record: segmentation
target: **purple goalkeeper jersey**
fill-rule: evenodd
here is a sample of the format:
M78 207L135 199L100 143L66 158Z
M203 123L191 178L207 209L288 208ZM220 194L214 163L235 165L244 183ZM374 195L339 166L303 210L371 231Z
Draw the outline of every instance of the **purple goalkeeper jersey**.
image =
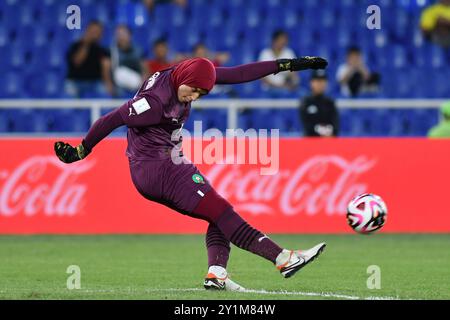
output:
M120 107L103 116L95 122L84 139L84 144L87 148L91 149L117 127L125 125L129 128L127 136L128 140L127 155L129 159L131 175L134 184L138 191L147 199L161 203L183 213L191 213L197 205L200 199L211 190L210 182L203 177L195 165L184 162L177 164L170 160L172 155L176 155L178 146L181 138L181 129L189 115L191 104L179 102L171 77L172 69L167 69L155 74L144 83L134 97ZM216 67L216 84L222 84L240 83L255 80L278 71L278 67L276 61L268 61L248 64L235 67Z
M180 130L188 117L192 104L179 102L178 97L170 76L173 68L156 73L146 80L133 98L118 108L98 119L90 129L84 140L85 146L91 149L117 127L127 124L128 130L127 137L128 141L127 156L134 160L154 160L171 158L172 149L178 145L181 140ZM234 67L216 67L216 84L234 84L252 81L277 72L279 67L275 61L266 61L251 63Z
M169 158L172 150L181 140L181 129L187 118L191 108L191 104L179 102L175 91L172 84L171 75L173 68L153 74L151 78L145 81L132 100L127 103L127 109L120 107L120 114L125 124L129 127L127 135L128 145L126 154L130 158L137 160L149 160Z

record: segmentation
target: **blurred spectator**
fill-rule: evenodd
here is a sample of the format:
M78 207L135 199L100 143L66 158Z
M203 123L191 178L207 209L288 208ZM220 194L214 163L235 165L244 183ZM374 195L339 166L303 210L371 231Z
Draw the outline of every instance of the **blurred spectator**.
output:
M304 136L311 137L329 137L338 135L339 125L339 117L337 108L333 99L325 95L327 88L327 76L324 70L314 70L310 81L311 95L305 97L301 100L300 109L300 119L303 124L304 130Z
M441 108L441 113L443 118L441 122L429 130L428 135L428 137L433 138L450 138L450 101L445 103L444 103Z
M340 65L337 71L336 77L341 87L341 94L345 96L357 96L361 93L370 92L377 92L379 88L379 75L376 73L371 73L363 61L360 49L357 47L350 47L347 51L347 59L346 63Z
M430 6L424 10L421 16L421 21L420 23L422 31L426 39L430 40L444 47L450 47L450 0L441 0L440 2Z
M202 43L199 43L195 45L192 53L192 57L195 57L206 58L212 61L215 66L220 66L226 63L230 58L229 53L225 52L219 52L212 54L206 46L206 45Z
M188 3L188 1L186 0L143 0L144 5L145 5L150 12L153 10L156 5L166 3L174 3L179 6L182 7L186 7Z
M97 21L91 21L88 25L83 37L78 41L72 44L69 49L66 56L68 68L67 78L65 82L65 91L68 96L75 98L82 98L94 96L106 96L107 94L114 95L114 86L111 77L111 63L108 50L100 46L99 43L102 37L103 27L101 23Z
M263 85L263 90L267 91L272 98L285 96L294 91L299 86L299 77L297 72L281 72L274 75L270 75L262 79ZM289 41L288 35L285 31L277 30L272 35L272 46L263 50L262 51L259 56L259 61L273 60L283 58L291 59L296 58L294 51L287 46Z
M229 53L225 52L221 52L211 53L205 44L201 43L197 43L194 47L192 51L192 57L196 57L205 58L209 59L216 67L220 66L226 63L230 59ZM223 95L231 96L235 95L235 93L232 86L226 85L215 85L210 92L211 96L225 94Z
M147 60L147 65L149 74L151 75L166 68L170 67L171 63L168 58L169 50L168 45L166 40L161 38L157 40L153 43L153 59Z
M229 53L225 52L217 52L215 53L211 52L205 44L200 42L193 46L191 53L177 53L174 60L177 63L183 60L195 57L206 58L210 60L216 67L224 64L230 59Z
M131 30L125 25L118 25L116 29L116 38L115 43L111 48L111 59L114 83L120 96L124 95L128 95L135 92L140 86L143 80L148 74L145 62L142 58L142 53L141 49L133 45L131 41Z

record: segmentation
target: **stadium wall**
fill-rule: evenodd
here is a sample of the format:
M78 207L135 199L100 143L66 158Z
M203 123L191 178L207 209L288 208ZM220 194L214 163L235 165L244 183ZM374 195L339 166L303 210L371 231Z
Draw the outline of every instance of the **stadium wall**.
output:
M450 233L450 211L447 207L450 154L450 140L430 140L423 138L329 139L281 138L279 142L279 155L278 173L274 175L261 175L261 169L269 166L268 162L260 161L255 164L198 164L200 169L215 188L234 205L235 209L253 225L268 233L348 233L353 232L347 224L345 216L347 203L354 196L363 192L373 192L383 197L388 207L387 223L381 232L392 233ZM59 161L53 153L54 138L1 138L0 145L0 234L89 234L130 233L204 233L207 223L187 217L141 197L132 185L125 153L126 139L113 138L103 141L87 159L68 165ZM227 141L218 139L223 143L224 155L233 155L236 150L226 152ZM206 152L208 143L204 141L200 148ZM66 139L75 144L79 139Z

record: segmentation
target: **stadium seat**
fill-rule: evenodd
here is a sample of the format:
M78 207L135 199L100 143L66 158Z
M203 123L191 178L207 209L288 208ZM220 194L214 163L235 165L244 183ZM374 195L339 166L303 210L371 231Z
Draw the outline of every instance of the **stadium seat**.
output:
M23 78L18 73L14 72L8 72L8 73L0 75L0 83L3 83L0 87L0 96L6 98L20 98L25 94L23 85L24 83Z
M63 109L61 110L53 111L52 116L49 120L51 127L51 131L56 132L87 132L90 126L90 111L85 109L79 109L81 110L73 109Z

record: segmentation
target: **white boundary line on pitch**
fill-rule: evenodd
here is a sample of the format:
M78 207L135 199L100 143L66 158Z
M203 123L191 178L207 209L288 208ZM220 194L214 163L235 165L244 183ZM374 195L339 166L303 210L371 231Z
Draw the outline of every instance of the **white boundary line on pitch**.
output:
M399 297L389 297L375 296L363 297L347 295L331 293L317 293L311 292L289 291L272 291L262 290L246 289L243 291L235 291L237 294L242 293L242 294L249 293L259 294L266 295L293 295L302 296L321 297L338 298L352 300L399 300ZM181 292L185 291L189 292L190 291L204 291L204 289L196 288L188 288L184 289L180 288L179 289L175 288L171 288L167 289L147 289L146 291L156 292L159 291L177 291Z
M399 297L372 296L364 297L340 294L326 292L320 293L312 292L290 291L272 291L262 290L246 289L243 291L234 291L234 293L241 294L249 293L265 295L281 295L302 296L313 297L332 298L352 300L400 300ZM130 289L120 289L116 290L112 289L105 290L101 289L85 289L69 290L69 291L81 293L126 293L130 294L158 292L196 292L205 291L205 289L195 288L159 288L138 290L129 288ZM0 292L5 294L10 293L9 290L0 290ZM22 291L28 291L28 289L22 289Z

